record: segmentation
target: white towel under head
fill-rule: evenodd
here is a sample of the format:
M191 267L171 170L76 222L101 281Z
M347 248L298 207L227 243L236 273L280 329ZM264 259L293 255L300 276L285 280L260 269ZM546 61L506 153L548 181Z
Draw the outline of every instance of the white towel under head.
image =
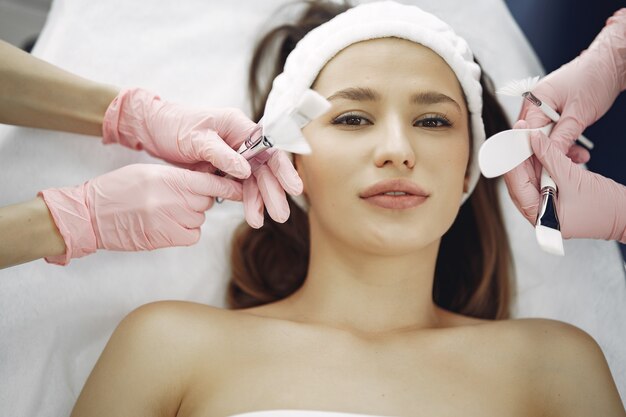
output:
M461 203L467 199L473 190L480 176L478 165L478 152L485 139L485 134L482 116L482 89L480 83L481 69L474 61L473 55L466 41L457 35L451 27L432 14L426 12L416 6L400 4L392 1L383 1L364 4L354 7L307 33L298 43L287 59L282 73L275 78L266 105L264 118L268 123L279 117L285 112L294 107L304 92L309 89L326 63L342 50L355 43L372 39L395 37L412 41L428 47L443 58L456 75L464 92L469 110L473 143L472 152L472 163L469 169L468 191L464 193ZM298 197L294 199L305 210L307 205L303 197Z

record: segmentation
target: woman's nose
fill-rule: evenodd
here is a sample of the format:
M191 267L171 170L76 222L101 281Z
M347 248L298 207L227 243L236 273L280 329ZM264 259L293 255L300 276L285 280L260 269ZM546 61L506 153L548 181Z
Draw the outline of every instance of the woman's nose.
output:
M377 141L374 158L377 167L382 167L386 165L392 165L401 168L407 168L412 169L415 165L415 152L410 141L409 136L408 127L403 126L399 121L393 121L388 123L381 129L380 136Z

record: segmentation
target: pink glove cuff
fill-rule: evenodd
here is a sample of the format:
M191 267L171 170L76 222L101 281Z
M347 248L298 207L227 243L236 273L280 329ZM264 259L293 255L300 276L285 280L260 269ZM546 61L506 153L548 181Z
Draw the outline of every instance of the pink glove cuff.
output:
M85 184L77 187L43 190L38 193L44 200L52 216L55 223L61 234L66 246L66 253L63 255L53 256L45 258L47 262L60 265L67 265L71 258L78 258L95 252L97 248L96 241L96 237L94 233L88 208L85 202Z
M149 131L146 126L145 115L149 113L143 109L154 101L159 101L161 97L142 89L135 88L131 89L123 89L110 104L105 113L103 124L103 144L118 143L129 148L136 150L143 150L142 139L138 136L138 132L143 132L147 135Z

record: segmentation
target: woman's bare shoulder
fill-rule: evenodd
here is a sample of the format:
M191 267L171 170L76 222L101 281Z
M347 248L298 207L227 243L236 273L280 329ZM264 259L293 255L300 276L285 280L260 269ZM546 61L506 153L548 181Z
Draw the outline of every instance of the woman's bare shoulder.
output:
M132 311L125 317L124 321L139 324L148 324L154 320L164 320L168 323L181 320L185 322L191 320L191 324L208 320L220 320L225 318L232 311L221 308L189 301L183 301L169 300L167 301L158 301L145 304Z
M599 345L587 332L575 326L561 321L548 319L517 319L493 323L493 328L501 338L507 339L503 346L509 350L516 356L515 363L522 368L537 399L544 404L544 409L550 410L555 415L581 416L588 415L624 416L624 410L607 362Z
M509 340L531 355L536 355L538 359L567 361L568 357L566 353L574 353L576 356L582 354L589 357L603 357L602 352L596 341L585 331L571 324L559 320L536 318L521 318L494 322L494 330L500 333L504 332Z
M451 329L466 340L470 341L477 352L489 352L496 362L496 358L502 359L501 364L505 363L511 367L519 367L525 371L531 369L540 369L543 365L535 366L544 362L557 361L563 360L562 353L564 349L592 349L598 345L588 334L576 327L561 321L546 319L527 318L521 319L487 320L455 315L448 322Z
M605 360L602 352L596 341L587 333L576 326L557 320L533 318L515 319L491 321L477 324L478 328L482 329L485 340L494 341L503 348L521 358L524 363L547 364L551 367L556 363L567 365L569 361L574 362L580 359L581 355L591 361Z
M232 348L238 346L247 346L249 340L259 341L266 333L273 333L267 329L275 326L273 318L249 313L245 310L233 310L185 301L158 301L141 306L127 315L116 330L116 334L122 329L142 344L157 344L164 349L176 350L180 348L184 349L186 358L192 363L196 358L189 354L196 352L202 356L209 348L211 352L227 354L233 353Z
M226 350L231 336L223 330L237 327L229 324L235 323L235 313L195 303L175 301L166 301L147 304L129 313L115 329L86 383L74 409L73 416L92 415L93 410L106 410L112 415L175 415L186 387L192 385L200 373L213 371L211 357L221 357L219 349ZM144 409L149 403L149 410Z
M557 338L562 341L569 340L569 341L576 340L580 343L588 342L593 340L586 332L575 326L562 321L550 319L538 318L521 318L517 319L513 319L489 321L484 323L495 331L500 332L506 332L509 337L517 337L521 338L516 342L521 342L525 341L530 342L535 346L537 343L553 345Z
M125 317L119 326L128 328L130 332L163 339L163 342L175 344L178 340L182 340L186 343L198 342L202 343L217 337L221 338L246 325L253 317L235 310L231 310L188 301L159 301L146 304L134 310Z

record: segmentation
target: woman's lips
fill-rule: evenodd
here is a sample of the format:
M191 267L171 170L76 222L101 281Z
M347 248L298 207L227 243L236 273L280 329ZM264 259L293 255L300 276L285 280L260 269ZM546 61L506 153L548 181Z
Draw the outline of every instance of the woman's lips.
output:
M383 208L392 209L407 209L411 208L416 207L422 204L428 197L424 196L410 195L395 196L387 195L377 195L370 197L364 198L365 201L369 203Z
M416 207L422 204L428 198L429 194L412 181L402 179L386 180L378 182L367 188L358 195L368 203L382 208L391 209L407 209Z

